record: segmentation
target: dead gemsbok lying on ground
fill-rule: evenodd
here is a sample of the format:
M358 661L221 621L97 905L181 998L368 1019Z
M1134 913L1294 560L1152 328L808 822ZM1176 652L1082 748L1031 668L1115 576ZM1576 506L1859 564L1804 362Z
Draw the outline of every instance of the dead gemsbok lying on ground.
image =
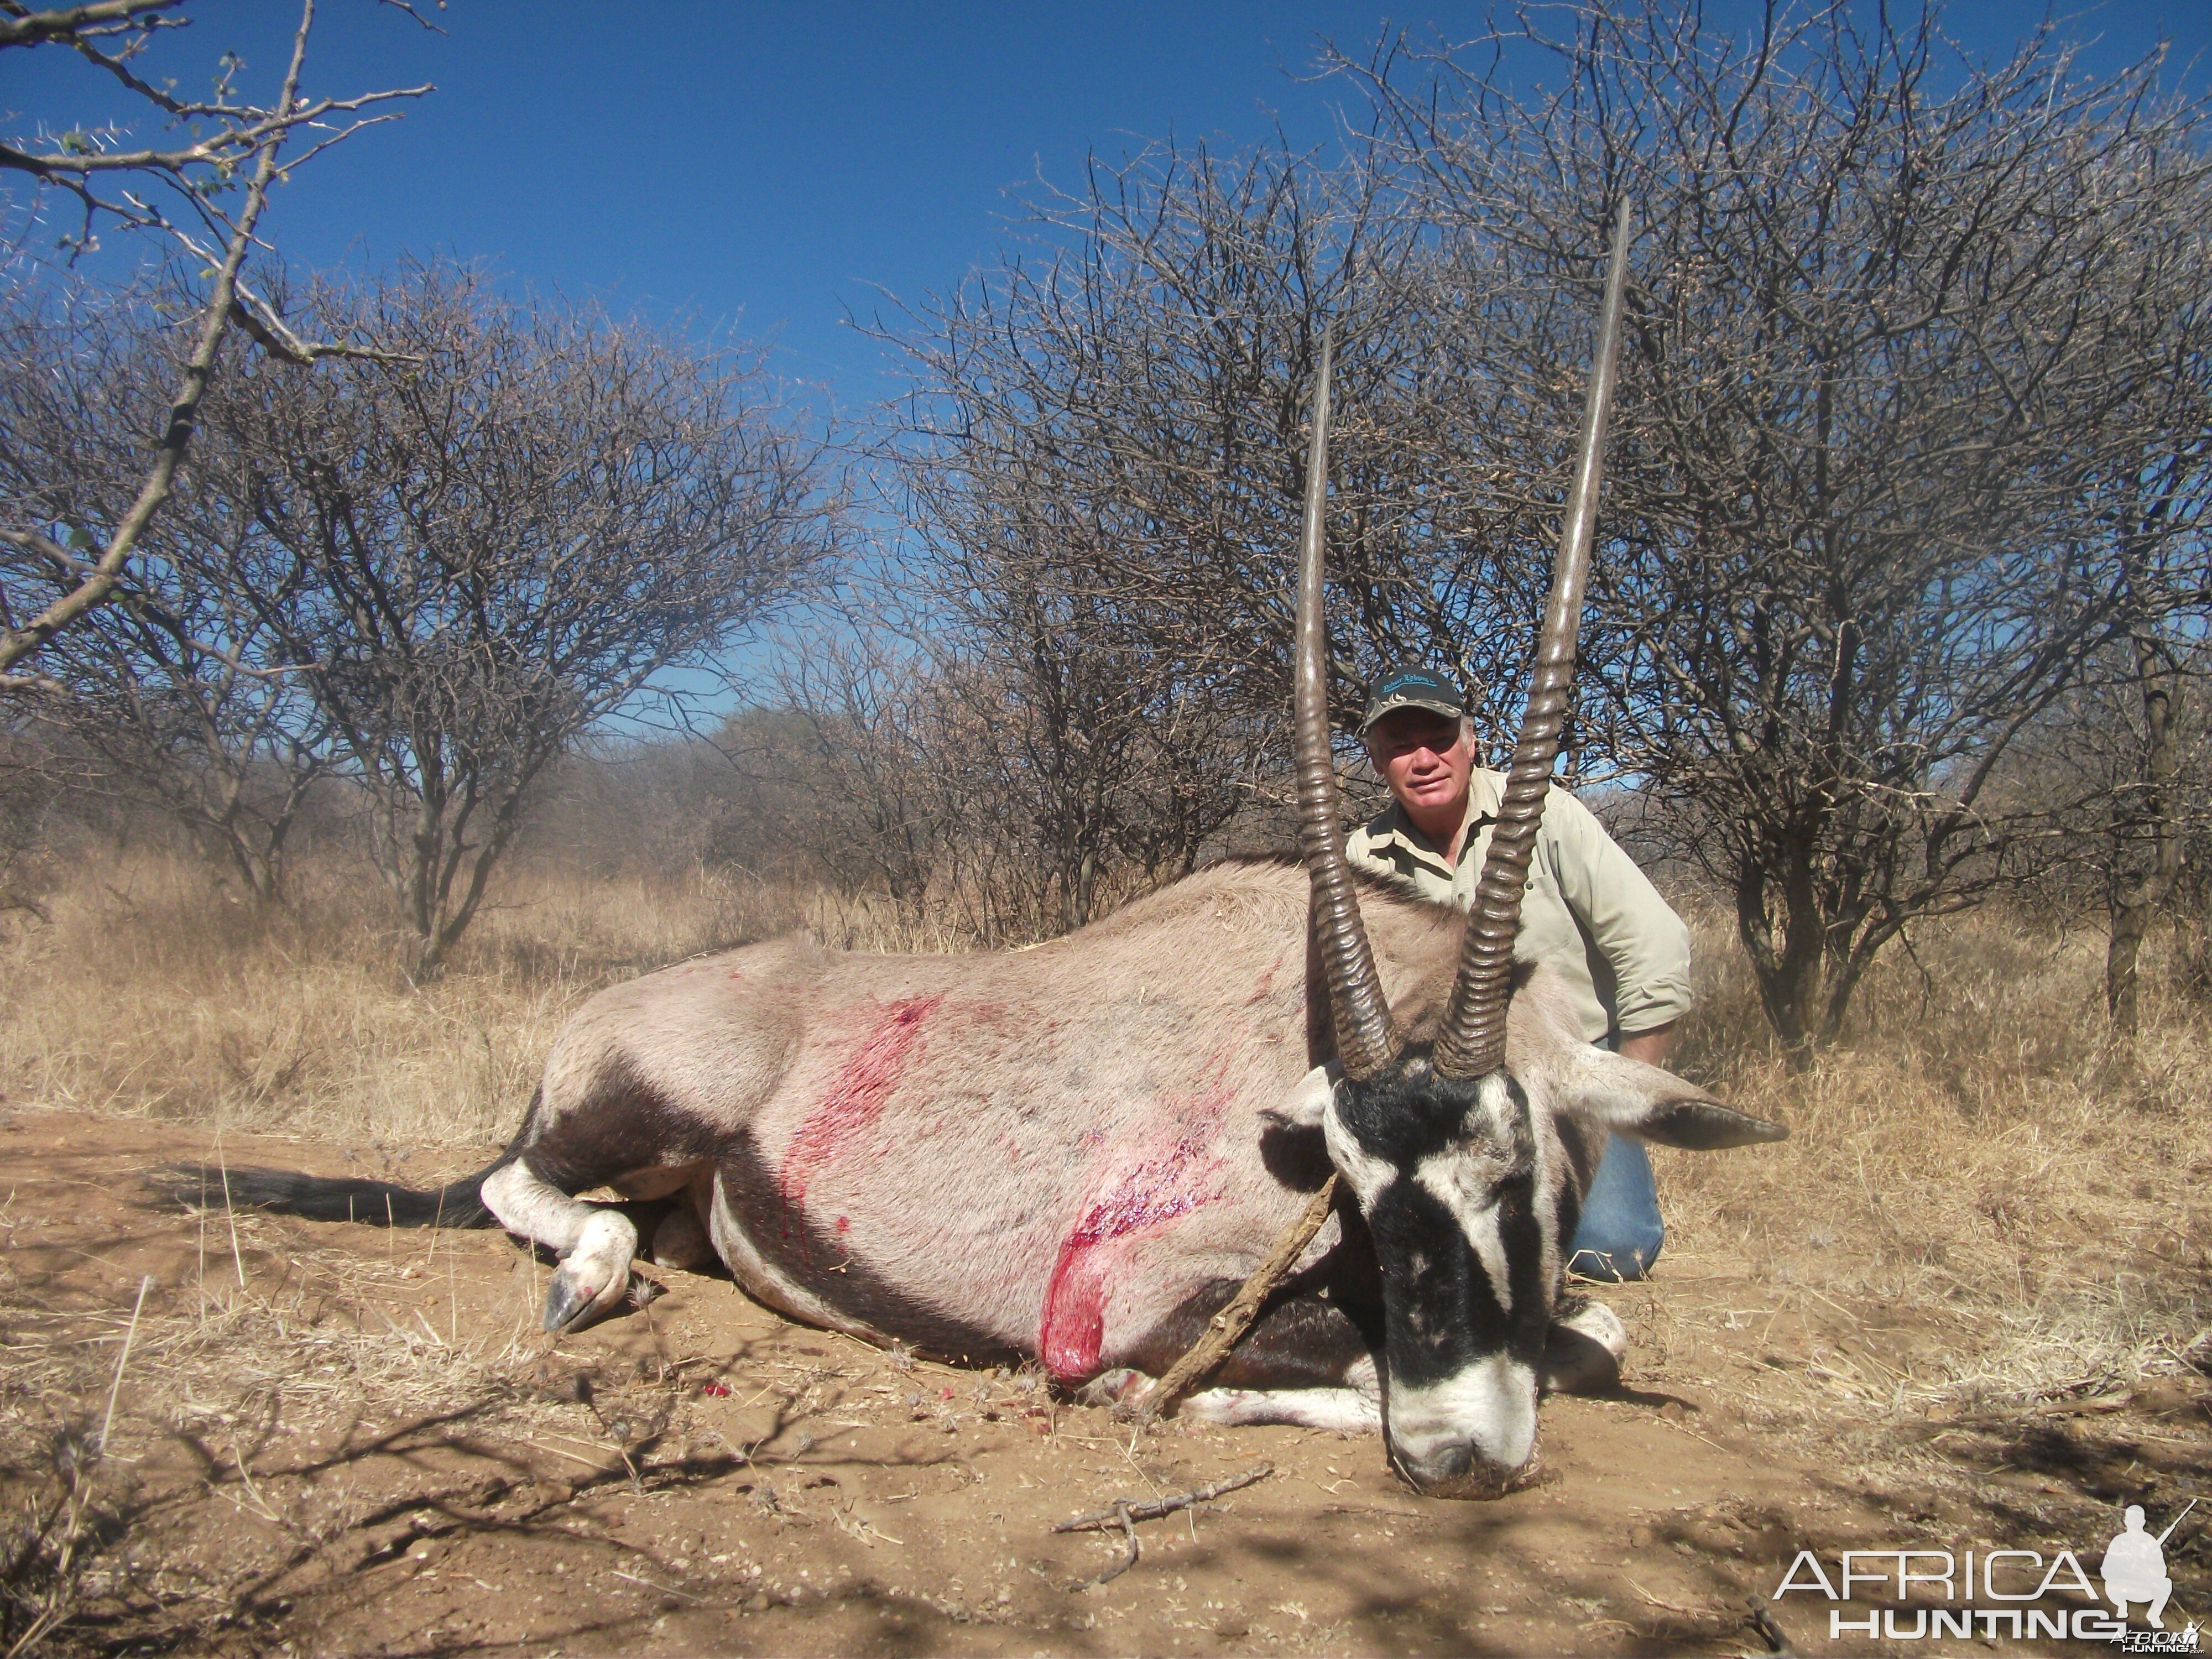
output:
M1156 1376L1192 1342L1335 1170L1349 1191L1211 1388L1185 1408L1214 1420L1382 1429L1393 1462L1417 1488L1447 1495L1495 1495L1532 1475L1547 1352L1596 1339L1619 1356L1619 1323L1589 1308L1579 1340L1560 1330L1563 1251L1608 1129L1696 1149L1778 1139L1786 1131L1729 1109L1670 1073L1584 1044L1547 972L1512 963L1520 894L1565 709L1610 386L1626 246L1625 208L1616 234L1577 476L1525 723L1473 921L1350 871L1342 854L1327 726L1321 602L1330 353L1324 346L1314 411L1299 578L1296 705L1303 867L1288 860L1212 866L1071 936L1018 953L958 957L853 956L790 938L675 966L596 995L562 1030L520 1132L490 1169L433 1194L370 1182L231 1170L234 1198L295 1214L498 1225L560 1254L544 1315L549 1330L600 1316L625 1297L640 1236L624 1212L572 1196L593 1187L680 1200L658 1243L692 1218L743 1288L795 1320L981 1364L1034 1356L1065 1384L1120 1370Z

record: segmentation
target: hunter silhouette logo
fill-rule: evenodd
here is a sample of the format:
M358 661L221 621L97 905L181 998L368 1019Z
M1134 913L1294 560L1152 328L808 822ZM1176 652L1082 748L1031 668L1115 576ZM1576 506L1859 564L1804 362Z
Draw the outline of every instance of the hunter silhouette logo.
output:
M2138 1601L2147 1604L2146 1620L2154 1628L2163 1630L2163 1613L2174 1585L2165 1570L2163 1546L2197 1501L2194 1498L2164 1531L2152 1538L2144 1529L2145 1511L2141 1505L2130 1505L2124 1512L2124 1528L2109 1545L2100 1569L2107 1595L2121 1619L2126 1619L2130 1604Z

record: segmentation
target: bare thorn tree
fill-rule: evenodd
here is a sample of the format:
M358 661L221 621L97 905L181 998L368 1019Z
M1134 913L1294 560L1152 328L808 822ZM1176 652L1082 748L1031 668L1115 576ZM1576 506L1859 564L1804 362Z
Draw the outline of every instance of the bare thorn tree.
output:
M47 643L40 661L68 695L25 700L25 714L49 732L54 753L85 757L94 769L88 784L151 803L178 823L255 904L283 898L288 840L311 790L336 762L335 729L292 653L307 599L301 569L258 533L252 477L234 450L202 441L179 476L168 507L149 528L110 600ZM113 523L128 507L147 410L158 407L190 340L192 296L159 289L150 295L101 293L17 307L0 325L0 495L17 520L70 526L67 543L33 538L58 594L89 572L91 537L76 526ZM229 373L241 373L235 342L226 348Z
M2202 768L2201 693L2204 669L2203 620L2212 584L2212 291L2198 286L2154 331L2170 343L2169 369L2146 399L2140 447L2119 449L2100 483L2103 526L2116 570L2121 639L2100 726L2113 739L2082 757L2082 775L2106 786L2092 798L2090 821L2102 825L2108 844L2105 883L2109 927L2106 979L2108 1012L2117 1030L2133 1035L2139 1024L2138 961L2143 941L2177 893L2193 822L2201 835L2202 791L2188 786Z
M827 489L821 451L772 400L754 365L584 309L501 298L472 271L431 264L355 291L324 288L304 301L332 337L382 339L420 360L410 368L355 361L313 374L276 365L236 382L210 410L210 445L237 457L234 488L253 512L252 558L234 577L264 626L277 628L372 807L373 852L413 938L415 972L434 976L484 901L487 882L549 764L601 721L682 698L676 671L708 666L744 629L819 587L834 549L841 507ZM276 592L299 594L297 613L279 611Z
M2160 446L2202 441L2161 391L2178 362L2202 380L2203 345L2187 343L2212 276L2203 228L2212 197L2197 111L2158 98L2154 61L2089 81L2048 29L1993 68L1970 64L1948 47L1934 18L1836 5L1772 9L1760 32L1730 40L1691 9L1599 1L1510 19L1482 50L1343 65L1372 88L1389 143L1455 265L1492 292L1570 295L1593 283L1600 223L1624 191L1644 215L1606 514L1615 539L1593 582L1607 649L1595 664L1614 760L1647 781L1696 858L1735 896L1737 925L1776 1031L1799 1054L1842 1031L1854 988L1876 953L1918 920L1976 903L2056 830L2047 804L1999 801L2002 758L2143 602L2155 612L2203 590L2172 578L2187 538L2139 541L2146 580L2133 580L2112 500L2119 483L2154 466ZM1569 342L1540 305L1468 343L1468 373L1518 390L1505 405L1559 406ZM1510 89L1504 64L1550 62L1549 93Z
M1453 446L1468 422L1448 406L1463 389L1436 372L1457 319L1438 317L1407 270L1423 258L1421 227L1393 215L1376 175L1266 150L1237 159L1160 147L1116 169L1094 164L1079 193L1036 192L1036 243L884 333L909 354L916 386L898 438L905 522L962 658L975 716L998 732L1012 794L1035 827L1064 927L1090 918L1109 866L1158 878L1182 869L1279 783L1291 621L1282 562L1297 533L1304 413L1323 325L1338 321L1343 430L1334 447L1342 635L1333 645L1340 695L1353 700L1376 658L1419 653L1451 662L1480 682L1511 672L1526 631L1469 624L1498 608L1532 615L1540 571L1493 566L1494 521L1523 513L1533 494L1498 492L1497 458Z
M769 679L778 706L726 726L720 747L753 782L761 800L782 800L777 839L804 853L816 872L848 893L881 886L908 927L920 924L953 839L988 831L957 822L962 793L950 775L943 722L946 687L926 654L889 618L848 610L822 614L812 627L780 637Z
M18 556L0 564L0 692L58 691L60 683L27 662L53 635L113 596L149 526L168 497L193 435L225 331L241 321L264 345L294 361L380 349L361 342L344 348L301 341L253 291L244 273L273 185L322 150L392 115L383 106L430 91L428 85L339 98L306 98L300 91L315 4L303 1L288 62L271 97L257 103L240 90L240 60L226 52L207 97L179 97L173 81L150 79L143 61L158 36L184 26L184 0L118 0L46 10L0 0L0 52L68 53L103 80L119 86L152 117L188 131L189 142L147 146L116 127L87 129L40 118L30 133L0 137L0 171L27 177L42 200L60 197L73 206L78 227L62 239L70 254L92 251L105 224L153 234L205 276L192 341L179 370L150 460L134 464L137 486L119 517L100 526L70 526L93 540L88 554L55 596L28 605L18 574L28 569L34 586L48 586L58 567L51 524L0 523L0 544Z

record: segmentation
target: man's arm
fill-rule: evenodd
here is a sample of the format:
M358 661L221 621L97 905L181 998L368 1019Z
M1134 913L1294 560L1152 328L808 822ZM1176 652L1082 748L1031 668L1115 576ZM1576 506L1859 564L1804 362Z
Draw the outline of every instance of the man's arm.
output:
M1679 1022L1670 1021L1664 1024L1632 1034L1624 1033L1618 1041L1618 1052L1626 1057L1656 1066L1663 1066Z
M1585 807L1565 790L1554 787L1547 802L1541 829L1553 841L1553 869L1564 898L1613 970L1620 1052L1648 1063L1662 1064L1676 1023L1692 1005L1688 929L1642 872Z

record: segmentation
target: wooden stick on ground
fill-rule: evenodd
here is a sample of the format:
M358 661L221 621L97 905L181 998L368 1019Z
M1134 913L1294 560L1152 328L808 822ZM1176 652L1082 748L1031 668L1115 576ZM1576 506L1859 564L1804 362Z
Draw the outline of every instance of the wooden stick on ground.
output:
M1273 1464L1264 1462L1243 1472L1187 1492L1162 1498L1135 1502L1118 1498L1108 1508L1087 1513L1054 1526L1055 1534L1118 1527L1124 1534L1127 1547L1124 1558L1100 1576L1069 1586L1077 1590L1109 1583L1137 1563L1140 1552L1134 1522L1162 1517L1255 1483L1273 1473Z
M1283 1234L1270 1254L1222 1310L1213 1316L1201 1338L1156 1382L1127 1408L1125 1414L1146 1424L1157 1420L1216 1369L1239 1342L1267 1299L1329 1217L1339 1178L1333 1173L1320 1188L1300 1218Z

